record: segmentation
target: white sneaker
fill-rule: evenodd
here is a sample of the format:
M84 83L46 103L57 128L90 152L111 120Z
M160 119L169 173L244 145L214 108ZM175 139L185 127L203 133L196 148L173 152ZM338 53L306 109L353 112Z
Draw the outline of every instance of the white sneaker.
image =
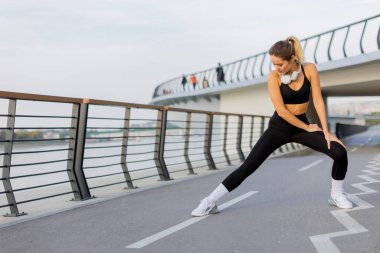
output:
M343 193L338 193L333 196L332 195L328 201L331 205L336 206L340 208L346 209L350 209L353 208L353 204L349 201Z
M195 217L199 217L211 214L214 214L219 212L217 205L210 202L207 197L203 199L202 199L198 207L192 211L191 215Z

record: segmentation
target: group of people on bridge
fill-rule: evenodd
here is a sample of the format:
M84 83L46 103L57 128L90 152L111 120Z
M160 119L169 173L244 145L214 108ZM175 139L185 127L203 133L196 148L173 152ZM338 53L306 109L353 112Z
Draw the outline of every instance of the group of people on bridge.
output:
M194 90L203 88L207 88L210 86L209 83L208 79L204 76L200 85L197 77L196 74L192 74L188 76L184 74L181 81L180 85L182 86L182 91L190 90ZM216 76L217 82L220 83L226 83L225 78L224 70L222 65L219 62L218 65L215 70L217 75ZM163 95L170 94L174 93L172 89L163 89ZM189 84L188 86L186 85Z
M215 71L216 71L217 75L217 81L218 83L222 82L226 83L225 78L224 72L223 68L219 62L218 65ZM195 74L191 74L189 78L190 84L189 88L190 87L192 87L193 90L196 90L196 88L198 85L198 80ZM183 74L181 83L182 85L183 91L187 90L186 89L186 84L189 82L185 74L184 76ZM206 88L209 87L209 83L206 77L203 77L202 84L202 88Z

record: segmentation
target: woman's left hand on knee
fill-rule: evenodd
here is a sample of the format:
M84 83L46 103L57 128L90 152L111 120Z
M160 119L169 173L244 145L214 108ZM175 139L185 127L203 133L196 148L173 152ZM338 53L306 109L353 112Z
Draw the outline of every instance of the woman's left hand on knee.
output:
M325 133L325 137L327 144L328 149L330 149L331 135L330 133Z
M328 143L328 147L330 150L330 142L333 141L337 142L343 146L343 147L347 149L346 147L341 140L339 140L335 134L329 133L325 135L325 138Z

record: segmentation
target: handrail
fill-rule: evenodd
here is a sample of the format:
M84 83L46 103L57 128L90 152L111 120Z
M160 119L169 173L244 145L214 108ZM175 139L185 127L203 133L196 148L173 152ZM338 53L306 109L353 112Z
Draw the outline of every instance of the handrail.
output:
M271 62L268 61L269 57L268 51L266 51L221 65L224 72L225 82L216 78L215 72L215 68L210 68L185 75L187 82L185 85L181 85L182 76L175 77L158 85L155 89L153 95L153 99L174 94L180 94L195 93L199 90L209 89L213 87L224 85L231 85L243 81L251 80L266 76L272 69ZM340 44L344 58L350 57L347 51L347 42L350 34L352 34L352 27L362 25L360 36L354 42L358 42L360 54L368 53L364 46L365 41L369 45L376 44L376 50L380 50L380 24L374 35L368 40L364 41L365 33L368 31L368 23L378 21L380 14L342 26L302 39L301 41L305 55L311 54L313 62L317 64L322 63L321 56L326 55L328 61L333 61L341 58L333 57L331 50L336 38L338 32L346 30L345 32L343 44ZM327 39L328 45L324 54L319 53L321 39ZM198 82L195 86L190 83L190 78L193 74L197 77ZM263 66L268 62L268 70ZM315 45L306 47L315 41ZM203 83L204 79L208 82L204 85ZM246 67L241 68L242 64ZM210 77L210 72L213 75Z
M15 99L23 100L38 101L54 102L71 103L81 103L83 99L76 98L64 97L35 94L23 93L16 92L0 91L0 98Z
M83 98L84 99L0 91L0 99L8 100L8 114L0 114L0 120L6 120L6 127L0 128L0 145L4 145L4 150L0 154L3 158L0 180L3 186L0 190L0 210L7 208L11 211L7 216L16 217L27 213L19 211L19 207L27 208L24 203L36 202L60 196L72 195L74 200L86 200L101 192L104 187L116 187L121 185L129 189L134 189L137 181L155 178L165 181L173 179L173 174L189 172L191 175L203 168L215 170L222 164L231 164L244 161L245 155L253 146L256 138L264 132L264 127L268 122L268 116L218 112L139 104ZM55 114L46 109L65 102L66 111L60 111L58 115L45 116L42 114ZM39 116L34 115L35 111L30 107L39 103L51 103L42 110L38 109ZM291 145L288 150L298 150L305 147L301 145ZM289 152L279 148L274 153ZM148 116L140 114L142 110L147 111ZM49 141L42 146L40 141ZM23 101L34 101L25 105ZM26 119L28 123L18 123ZM22 110L22 115L15 112ZM32 132L36 135L26 135ZM23 157L20 161L17 157Z
M250 114L228 113L214 111L200 110L179 108L167 106L152 105L148 104L131 103L125 102L104 100L85 98L75 98L55 96L25 93L14 92L0 91L0 98L7 99L27 100L32 101L38 101L68 103L84 103L96 105L117 106L121 106L134 108L149 109L166 110L171 111L184 112L199 113L219 115L249 116L251 116ZM56 119L60 116L55 116ZM71 118L70 116L66 118Z

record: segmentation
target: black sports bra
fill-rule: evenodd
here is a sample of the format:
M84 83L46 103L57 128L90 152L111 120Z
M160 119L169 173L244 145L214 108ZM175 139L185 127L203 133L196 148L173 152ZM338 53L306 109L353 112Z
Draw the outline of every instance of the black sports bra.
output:
M289 87L290 86L282 83L281 82L280 89L284 103L285 104L301 104L309 101L310 91L310 82L307 78L305 74L303 66L301 64L302 71L304 76L304 80L302 85L300 89L296 91Z

